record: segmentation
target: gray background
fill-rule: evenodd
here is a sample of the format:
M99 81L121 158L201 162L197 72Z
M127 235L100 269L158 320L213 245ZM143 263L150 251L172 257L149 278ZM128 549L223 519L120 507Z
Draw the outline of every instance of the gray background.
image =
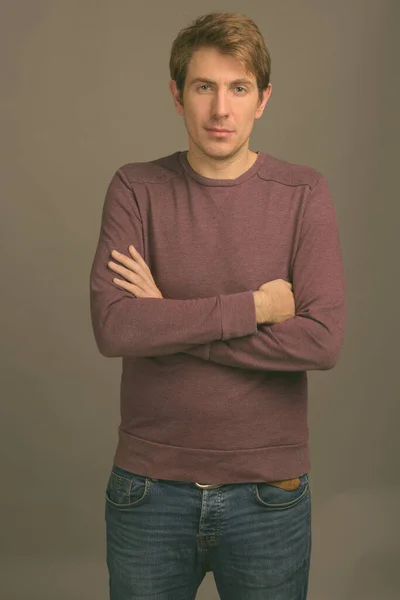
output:
M115 170L126 162L156 158L188 147L183 120L175 114L168 86L168 63L171 44L179 30L200 14L214 10L242 11L257 20L272 53L272 97L261 120L257 120L250 148L317 168L327 177L337 210L348 288L348 319L345 345L335 370L310 374L310 412L313 506L313 550L309 600L393 600L398 597L399 534L398 347L398 253L396 229L399 222L398 165L399 158L398 79L400 2L387 0L186 1L3 0L0 7L2 152L1 164L1 415L1 599L106 600L108 583L104 555L104 491L118 435L120 359L104 359L95 347L89 316L89 273L97 240L105 191ZM199 588L198 599L218 598L211 572Z

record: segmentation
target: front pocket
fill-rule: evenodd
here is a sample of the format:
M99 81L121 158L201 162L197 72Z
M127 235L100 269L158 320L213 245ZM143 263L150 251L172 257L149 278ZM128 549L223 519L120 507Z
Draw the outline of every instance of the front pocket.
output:
M117 467L113 467L107 484L106 493L106 500L108 504L115 508L123 510L138 506L144 502L149 495L151 484L151 480L147 477L127 472Z
M276 486L271 483L257 482L254 485L254 492L257 502L264 507L276 510L283 510L293 507L306 497L309 491L309 484L308 475L306 473L300 477L300 484L298 488L294 490L287 490L281 487Z

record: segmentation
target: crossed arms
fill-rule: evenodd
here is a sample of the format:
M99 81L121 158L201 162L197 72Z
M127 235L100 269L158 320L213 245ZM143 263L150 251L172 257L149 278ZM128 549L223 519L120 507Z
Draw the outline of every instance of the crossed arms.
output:
M91 316L96 341L101 354L110 357L147 357L183 353L232 367L257 370L284 371L324 370L332 368L337 362L344 336L345 318L345 285L336 217L327 184L322 177L309 193L303 211L300 236L293 265L293 285L296 303L296 315L282 323L257 325L253 291L190 300L147 298L138 298L112 283L113 274L107 266L114 248L124 254L131 243L144 256L142 223L131 187L123 171L119 170L114 176L108 189L104 205L100 235L90 275Z

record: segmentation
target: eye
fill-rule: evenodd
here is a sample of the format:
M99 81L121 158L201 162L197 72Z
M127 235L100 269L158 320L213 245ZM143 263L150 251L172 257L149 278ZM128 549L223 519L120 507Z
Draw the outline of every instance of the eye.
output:
M207 88L211 87L207 84L202 84L198 89L202 91L206 91L204 90L201 89L203 88Z
M236 88L234 89L238 90L242 90L244 92L246 91L244 87L240 86L236 86Z

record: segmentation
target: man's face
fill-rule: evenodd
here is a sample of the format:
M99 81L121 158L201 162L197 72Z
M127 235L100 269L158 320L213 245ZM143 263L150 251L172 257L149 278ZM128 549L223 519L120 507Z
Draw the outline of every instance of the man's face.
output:
M255 120L261 117L271 92L271 84L264 92L263 102L260 102L256 79L254 75L246 73L236 58L221 54L216 48L201 48L194 53L188 67L183 96L183 107L178 101L178 94L175 82L171 81L170 86L178 113L183 116L189 137L189 149L215 160L225 160L235 156L243 147L247 148L249 139ZM228 132L213 131L212 128L224 129Z

